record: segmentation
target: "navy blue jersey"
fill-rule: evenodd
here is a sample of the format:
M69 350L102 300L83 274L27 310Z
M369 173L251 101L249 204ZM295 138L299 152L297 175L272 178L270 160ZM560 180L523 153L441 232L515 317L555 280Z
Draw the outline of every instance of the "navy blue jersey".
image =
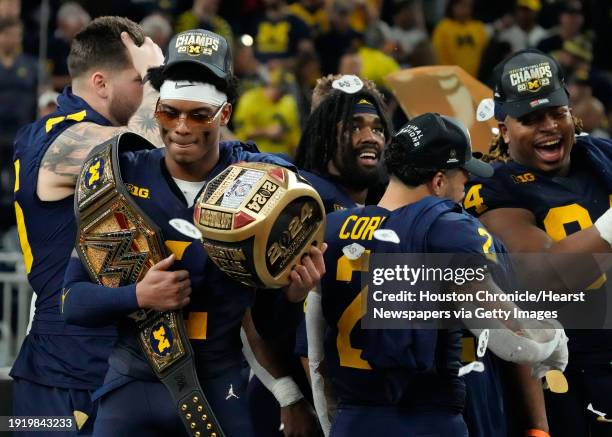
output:
M330 245L325 255L327 273L322 280L322 303L324 316L330 328L326 334L325 353L335 391L341 403L379 405L436 405L462 409L465 391L462 381L457 376L457 370L460 366L461 332L446 330L362 330L359 321L363 315L361 301L361 282L357 272L367 269L367 259L372 252L422 253L457 253L470 252L484 256L483 245L491 253L500 246L490 240L490 248L486 243L492 238L477 220L463 212L459 206L450 200L427 197L416 203L393 211L376 206L368 206L329 214L325 241ZM401 243L397 245L375 240L372 235L376 229L393 229L399 237ZM343 255L342 248L355 242L367 249L358 261L350 261Z
M190 304L184 309L187 330L193 349L199 376L203 378L214 376L242 360L239 331L245 311L252 303L256 289L241 284L231 279L210 260L201 243L183 235L169 225L169 220L176 218L193 221L193 207L188 207L183 195L168 172L164 162L165 148L121 153L122 177L134 200L147 216L159 226L167 249L175 254L174 270L184 269L189 271L192 291ZM138 308L136 301L133 297L122 315L113 314L119 325L119 338L109 360L110 365L120 374L128 376L121 382L126 382L131 378L156 379L140 351L134 326L125 316ZM63 310L67 318L81 324L94 323L87 311L80 303L88 290L82 281L87 277L84 267L74 258L67 272L65 286L71 290L66 296ZM228 166L239 161L256 161L290 165L284 161L271 155L255 153L255 148L240 142L220 143L220 155L218 163L208 176L208 181L222 172ZM135 294L135 284L122 288L125 293ZM110 297L113 291L100 286ZM100 394L114 386L102 387Z
M59 107L56 112L22 128L16 138L14 148L14 161L16 177L15 190L15 207L18 231L28 279L36 295L36 311L30 333L26 338L11 372L11 376L26 379L45 385L66 388L93 389L101 383L107 367L106 360L115 336L115 328L97 329L93 330L65 324L60 313L60 294L65 271L74 245L76 230L73 212L73 195L58 201L41 201L36 194L39 166L48 148L58 136L74 123L89 122L110 127L110 122L94 110L82 99L72 94L71 89L67 87L58 100Z
M573 233L591 226L611 206L612 184L612 141L587 136L578 136L577 141L571 153L571 167L568 177L552 176L523 166L513 161L494 164L496 174L491 178L473 178L466 187L465 208L471 213L477 216L497 208L520 208L529 210L534 214L536 225L547 233L553 241L558 241ZM568 345L573 359L584 353L595 353L606 352L602 358L605 363L609 362L612 351L612 333L604 330L574 330L569 334L570 340ZM604 317L600 312L606 307L599 305L588 309L594 311L593 317ZM592 289L590 293L599 293ZM591 357L585 361L593 361Z
M302 176L313 186L320 196L324 205L326 214L333 212L350 208L357 206L355 202L351 198L339 185L314 173L302 170L299 170L299 174Z

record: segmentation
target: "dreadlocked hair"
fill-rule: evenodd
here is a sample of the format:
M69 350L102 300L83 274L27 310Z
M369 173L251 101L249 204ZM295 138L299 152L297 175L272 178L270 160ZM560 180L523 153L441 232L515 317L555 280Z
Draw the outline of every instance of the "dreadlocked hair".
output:
M492 138L488 152L480 157L481 160L485 162L507 162L510 158L508 144L504 140L500 132ZM573 122L575 127L574 132L577 135L583 132L583 123L581 119L573 115L572 116Z
M351 141L351 134L353 127L352 117L355 105L362 99L366 99L376 108L382 124L386 141L390 139L393 132L391 123L387 114L387 109L381 94L367 89L363 89L353 95L338 90L332 89L309 116L302 134L296 153L295 163L299 168L317 173L323 176L328 176L328 162L336 156L338 147Z

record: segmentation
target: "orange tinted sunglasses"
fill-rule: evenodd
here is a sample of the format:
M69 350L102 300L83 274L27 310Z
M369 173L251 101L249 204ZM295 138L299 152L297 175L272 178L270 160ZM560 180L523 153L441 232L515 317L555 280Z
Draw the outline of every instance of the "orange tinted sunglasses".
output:
M223 103L212 115L202 114L202 109L198 109L187 112L178 111L170 107L162 108L160 102L158 101L155 112L155 117L164 128L175 128L178 124L180 119L184 116L187 127L191 129L201 129L210 126L220 113L226 103Z

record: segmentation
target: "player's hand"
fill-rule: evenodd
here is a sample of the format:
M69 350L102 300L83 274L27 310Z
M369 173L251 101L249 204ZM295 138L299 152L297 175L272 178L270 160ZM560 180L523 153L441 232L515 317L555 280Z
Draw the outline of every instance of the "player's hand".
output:
M325 265L323 255L327 248L327 244L322 242L320 249L316 246L312 245L306 255L302 259L301 263L294 267L290 275L290 283L286 289L286 293L287 299L291 302L299 302L304 300L310 290L314 288L325 273Z
M318 423L318 419L314 410L311 406L305 399L301 399L301 400L291 405L281 408L281 422L283 426L284 437L310 437L323 436Z
M562 373L566 368L569 356L568 347L567 348L568 339L563 330L561 328L561 333L557 345L551 355L539 364L534 365L533 370L533 376L536 378L542 378L550 370L560 370Z
M151 267L144 277L136 286L136 295L139 307L145 309L153 309L159 311L164 311L180 309L188 304L190 300L189 296L191 292L189 274L187 270L169 271L175 259L174 253Z
M137 46L127 32L121 32L121 38L123 43L126 47L129 53L135 70L143 77L144 77L149 68L160 66L164 63L164 56L160 47L147 36L141 46Z

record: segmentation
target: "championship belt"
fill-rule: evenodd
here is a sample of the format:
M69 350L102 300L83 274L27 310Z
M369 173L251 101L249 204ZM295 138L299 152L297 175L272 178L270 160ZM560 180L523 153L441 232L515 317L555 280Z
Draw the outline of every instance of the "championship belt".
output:
M293 267L298 264L311 245L323 242L325 227L325 211L321 198L315 189L297 174L283 167L261 162L244 162L230 166L209 182L194 206L194 224L202 231L204 248L218 267L232 278L246 285L270 288L282 287L290 282L289 276Z
M138 135L131 133L124 133L93 149L84 164L77 182L75 197L75 209L78 226L76 249L91 278L99 284L109 287L118 287L138 282L153 265L167 256L160 229L133 201L122 180L119 162L119 151L154 149L153 145ZM137 327L140 346L152 369L169 391L178 408L180 416L190 436L225 436L198 382L191 345L186 334L182 311L159 312L152 310L141 310L130 315Z

